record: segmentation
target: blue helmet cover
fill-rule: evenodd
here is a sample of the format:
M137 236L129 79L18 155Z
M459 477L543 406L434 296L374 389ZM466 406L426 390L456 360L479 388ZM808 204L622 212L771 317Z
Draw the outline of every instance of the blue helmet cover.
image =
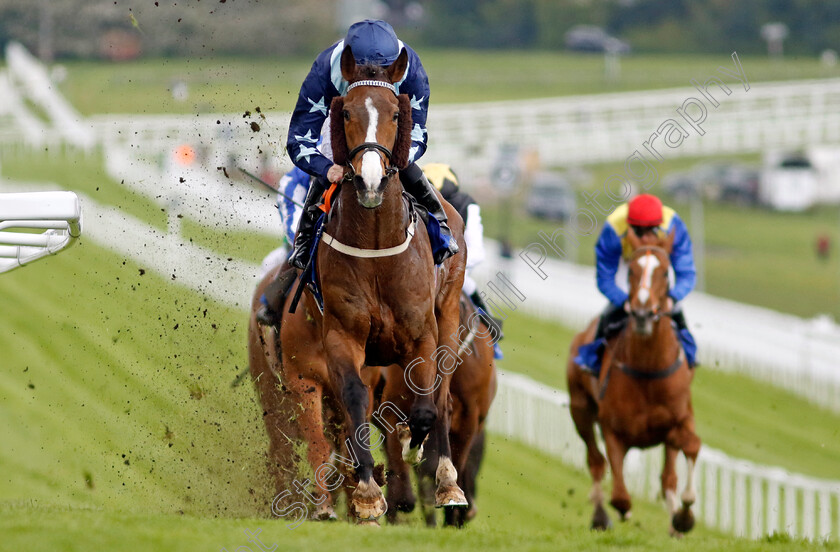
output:
M399 42L391 25L382 20L372 20L368 19L352 24L348 30L345 40L345 45L349 45L356 61L359 65L372 64L383 66L389 66L396 60L400 52Z

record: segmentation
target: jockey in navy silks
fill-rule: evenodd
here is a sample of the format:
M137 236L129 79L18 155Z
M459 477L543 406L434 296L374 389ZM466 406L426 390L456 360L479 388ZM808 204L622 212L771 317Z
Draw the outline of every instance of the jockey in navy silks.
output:
M437 265L458 251L458 247L451 235L444 210L434 190L415 162L423 155L426 149L427 132L425 127L430 92L427 75L416 52L399 40L389 23L379 20L365 20L354 24L349 28L346 38L331 46L318 55L300 90L299 98L291 119L287 143L288 154L297 167L315 177L306 196L290 263L299 268L304 268L314 233L317 211L314 206L329 184L341 180L344 174L344 168L333 163L328 140L328 111L333 98L344 95L349 84L341 75L340 59L345 46L349 45L357 64L373 64L384 67L391 66L404 48L408 54L408 66L401 81L394 83L398 94L407 94L411 101L413 123L408 167L399 167L399 176L405 190L412 196L438 220L447 246L439 251L434 260ZM326 137L320 149L316 147L322 133Z
M300 269L305 268L313 240L319 211L316 204L331 183L340 181L344 175L344 168L332 162L328 113L333 98L345 95L349 84L341 75L340 60L345 46L349 46L357 64L373 64L383 67L391 66L404 48L408 55L408 65L402 79L394 84L398 94L406 94L411 101L412 115L411 147L407 167L399 167L399 177L404 189L438 221L443 245L434 252L434 263L438 264L458 252L457 242L452 238L445 212L433 188L415 162L426 152L427 131L425 127L430 93L427 75L416 52L399 40L391 26L383 20L365 20L351 25L345 38L332 45L317 56L301 87L297 103L291 118L286 149L296 168L288 174L292 188L285 191L299 192L305 185L304 205L297 221L293 216L285 216L287 236L294 234L294 249L289 259L289 264ZM263 324L276 325L279 321L278 294L282 295L294 279L294 274L287 271L281 274L266 290L257 318ZM281 211L293 212L293 203L285 207L281 202ZM305 178L302 173L314 178Z
M628 292L616 282L627 282L626 262L632 252L627 241L627 232L634 232L645 245L652 245L671 232L675 232L670 261L673 272L673 284L669 291L669 304L666 309L671 315L690 367L694 367L696 363L696 344L688 329L679 303L693 290L696 282L696 273L690 236L684 223L674 210L662 204L657 197L647 194L642 194L615 209L608 217L595 247L596 259L596 276L598 289L610 302L601 315L594 341L580 347L575 363L597 374L600 369L601 354L606 341L619 333L628 318Z

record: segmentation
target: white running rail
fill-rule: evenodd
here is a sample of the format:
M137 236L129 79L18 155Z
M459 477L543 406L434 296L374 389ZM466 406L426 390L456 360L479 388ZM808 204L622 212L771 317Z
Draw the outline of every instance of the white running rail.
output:
M29 193L0 193L0 273L10 271L49 255L53 255L72 244L82 233L82 220L81 205L75 192L31 192Z

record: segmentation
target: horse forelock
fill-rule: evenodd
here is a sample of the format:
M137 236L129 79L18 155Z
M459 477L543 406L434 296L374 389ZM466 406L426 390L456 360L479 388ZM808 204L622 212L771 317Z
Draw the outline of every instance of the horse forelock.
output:
M387 77L386 68L372 63L369 63L357 66L354 82L358 80L379 80L389 82Z

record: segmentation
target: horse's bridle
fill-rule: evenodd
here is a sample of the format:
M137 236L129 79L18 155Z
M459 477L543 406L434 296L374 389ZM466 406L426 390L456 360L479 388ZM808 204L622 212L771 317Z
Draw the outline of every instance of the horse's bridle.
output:
M393 165L391 160L392 156L392 151L376 142L364 142L352 149L347 156L347 165L350 171L344 175L345 180L350 180L354 178L356 174L352 161L360 152L374 151L384 156L387 161L387 165L385 171L385 176L390 177L397 173L398 169Z
M392 151L386 147L376 142L364 142L351 150L347 157L347 165L350 171L344 175L345 180L352 180L356 174L352 161L360 152L375 151L379 154L384 156L387 161L385 173L389 178L399 171L392 163ZM370 80L361 80L353 83L348 86L347 92L357 87L364 86L380 87L389 89L396 97L397 93L393 84L384 81Z

